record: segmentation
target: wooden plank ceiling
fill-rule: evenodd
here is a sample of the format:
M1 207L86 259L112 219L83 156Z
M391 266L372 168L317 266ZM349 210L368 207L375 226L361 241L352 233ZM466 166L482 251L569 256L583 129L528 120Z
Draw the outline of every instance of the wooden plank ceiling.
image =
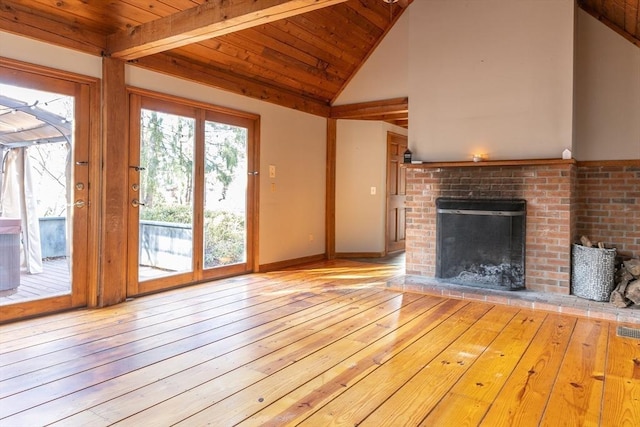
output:
M96 55L108 55L133 62L142 67L173 75L244 95L325 117L383 120L408 128L408 99L400 98L352 106L331 107L344 88L413 0L119 0L1 0L0 5L0 29ZM639 0L578 0L579 6L640 47Z
M107 55L129 61L139 66L325 117L332 117L331 105L371 53L384 37L412 0L397 0L394 4L383 0L134 0L108 1L65 0L3 0L0 4L0 29L95 55ZM407 127L407 98L393 100L385 100L376 107L367 106L367 111L340 117L383 120Z

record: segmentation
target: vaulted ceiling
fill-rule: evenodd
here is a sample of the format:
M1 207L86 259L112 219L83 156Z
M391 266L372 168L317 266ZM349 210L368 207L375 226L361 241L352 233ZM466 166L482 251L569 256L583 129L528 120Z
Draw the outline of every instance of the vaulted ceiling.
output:
M122 0L3 0L0 4L0 29L96 55L107 55L134 63L138 66L196 81L230 91L325 117L331 116L331 105L406 8L414 0L400 0L390 3L385 0ZM408 108L406 97L380 103L377 108L368 107L362 118L386 120L406 127Z
M362 65L413 0L93 0L3 0L0 4L0 29L95 55L106 55L132 62L138 66L196 81L219 88L325 117L383 120L402 126L408 127L408 98L384 100L358 105L331 107L334 102ZM580 6L640 47L639 0L577 0Z

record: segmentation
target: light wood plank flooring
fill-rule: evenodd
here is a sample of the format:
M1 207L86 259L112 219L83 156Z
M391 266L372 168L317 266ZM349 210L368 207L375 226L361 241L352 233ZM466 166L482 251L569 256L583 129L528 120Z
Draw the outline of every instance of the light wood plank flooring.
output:
M386 426L640 426L640 340L616 336L617 323L501 305L390 290L385 283L398 273L397 266L336 261L281 272L248 275L144 297L107 309L77 311L0 326L0 426L116 426L208 425L221 426L347 425Z

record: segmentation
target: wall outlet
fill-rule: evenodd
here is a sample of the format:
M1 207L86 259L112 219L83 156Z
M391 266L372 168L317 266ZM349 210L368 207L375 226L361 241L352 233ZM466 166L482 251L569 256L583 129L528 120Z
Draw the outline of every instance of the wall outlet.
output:
M271 178L275 178L276 176L276 166L274 165L269 165L269 177Z
M272 182L270 186L271 192L276 192L276 184Z
M370 189L370 194L372 195L376 195L377 191L377 188L374 186L373 185Z

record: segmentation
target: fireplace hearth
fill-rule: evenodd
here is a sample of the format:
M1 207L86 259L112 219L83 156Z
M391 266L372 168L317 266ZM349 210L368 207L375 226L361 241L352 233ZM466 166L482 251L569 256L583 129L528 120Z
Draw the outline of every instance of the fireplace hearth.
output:
M516 290L525 288L525 259L526 201L519 199L475 199L437 198L436 203L436 277L450 283L502 290Z

